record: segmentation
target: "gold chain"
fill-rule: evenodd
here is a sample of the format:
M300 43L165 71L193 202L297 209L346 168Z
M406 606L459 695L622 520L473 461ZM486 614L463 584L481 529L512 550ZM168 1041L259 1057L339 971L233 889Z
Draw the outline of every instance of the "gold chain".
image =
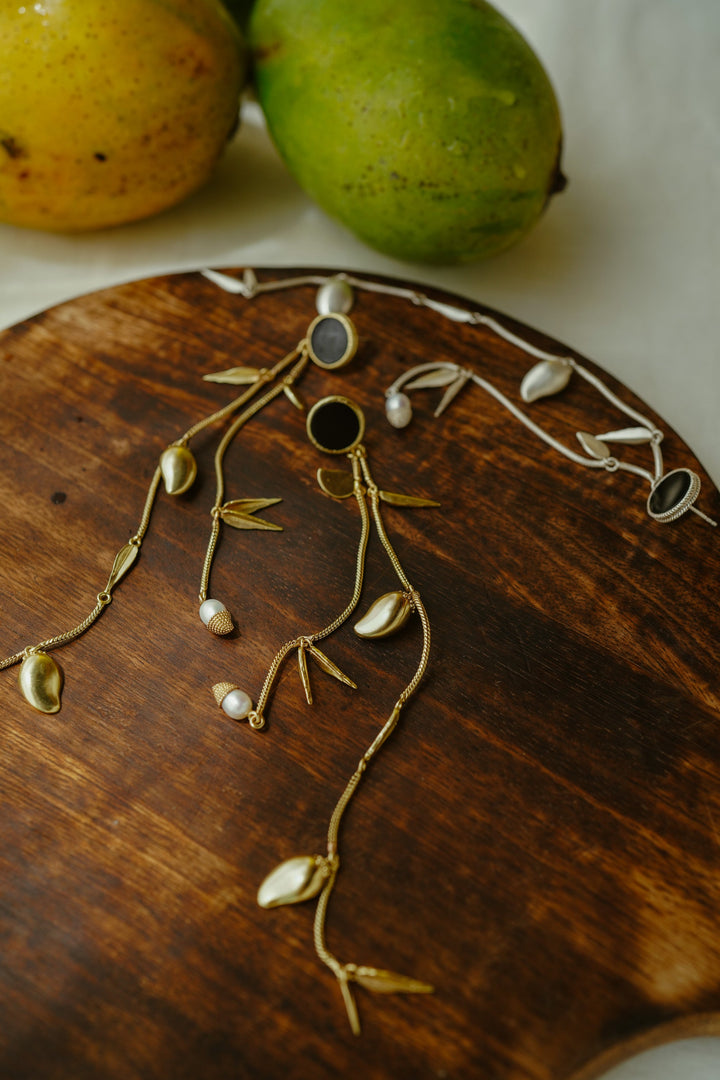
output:
M240 429L255 415L284 391L286 386L291 386L304 371L308 362L307 345L304 339L298 345L270 370L264 369L259 372L259 381L264 384L274 380L299 354L300 358L283 380L272 387L234 420L219 444L215 454L214 464L216 479L216 491L215 502L211 512L213 520L206 553L202 569L199 596L201 602L207 598L211 568L220 532L220 517L219 513L224 497L225 486L223 465L225 453ZM259 387L255 386L247 391L234 403L236 407L246 402Z
M361 519L361 531L357 550L354 586L352 595L344 611L324 628L311 634L298 636L284 643L273 658L257 700L257 704L251 715L251 727L264 727L264 711L275 680L285 658L295 649L302 649L329 636L344 623L356 608L361 595L364 577L365 560L370 530L370 519L365 500L360 471L356 458L349 454L353 465L354 481L354 494L360 511Z

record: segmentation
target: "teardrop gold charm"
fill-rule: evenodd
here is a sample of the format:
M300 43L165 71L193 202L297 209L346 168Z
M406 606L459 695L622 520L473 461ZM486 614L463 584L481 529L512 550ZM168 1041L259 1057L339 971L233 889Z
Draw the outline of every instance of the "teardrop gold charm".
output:
M319 894L330 873L327 859L320 856L297 856L289 859L278 865L262 882L257 895L257 903L264 908L268 908L302 902Z
M180 495L189 489L194 481L197 474L197 466L193 454L186 446L176 445L167 448L162 454L160 460L160 468L167 493L171 495Z
M404 626L414 609L412 599L405 593L397 591L387 593L375 600L366 613L354 626L354 630L357 635L364 638L380 638L388 636L396 632Z
M19 675L19 685L24 696L31 706L41 712L51 715L60 711L63 679L61 671L55 661L46 652L30 652L22 662Z

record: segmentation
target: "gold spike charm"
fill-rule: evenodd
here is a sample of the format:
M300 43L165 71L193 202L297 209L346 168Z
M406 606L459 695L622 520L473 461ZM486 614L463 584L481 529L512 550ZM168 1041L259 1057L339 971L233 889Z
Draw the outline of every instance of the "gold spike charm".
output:
M305 648L316 661L323 671L330 675L342 683L349 686L354 689L357 689L357 685L347 676L320 650L314 644L310 643Z
M283 385L283 392L289 401L300 411L306 411L306 407L302 400L297 393L294 388L290 383L286 382Z
M299 671L308 706L313 703L311 688L307 663L307 659L305 653L306 646L302 643L298 648L298 663Z
M409 977L386 970L352 964L344 964L335 972L339 983L352 1032L359 1037L361 1029L358 1011L350 986L351 982L375 993L434 993L434 986Z

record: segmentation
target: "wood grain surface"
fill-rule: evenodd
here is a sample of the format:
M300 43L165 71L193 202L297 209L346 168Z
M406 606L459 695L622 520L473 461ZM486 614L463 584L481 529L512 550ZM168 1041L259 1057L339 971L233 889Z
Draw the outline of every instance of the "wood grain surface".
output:
M6 1080L197 1080L367 1078L371 1080L563 1080L589 1078L633 1050L681 1033L720 1032L720 740L717 654L719 533L691 513L669 526L648 518L643 480L585 470L547 448L479 388L466 388L442 418L431 417L441 391L416 392L412 426L395 432L384 419L383 389L412 364L447 359L472 365L514 400L529 357L485 328L454 324L397 299L363 292L352 313L361 341L355 362L341 373L309 370L299 389L308 404L330 392L350 395L367 413L366 445L379 486L439 499L441 509L384 508L384 520L405 570L424 598L433 628L432 662L424 684L364 780L343 824L341 871L327 921L329 946L344 960L394 969L434 984L433 996L357 994L364 1033L352 1036L335 980L312 951L313 903L267 911L255 904L258 883L283 858L323 851L327 822L338 796L417 664L421 638L416 622L386 641L359 641L348 624L324 644L325 652L359 684L356 692L312 670L315 703L306 705L294 661L286 663L261 733L226 718L209 694L212 683L228 678L255 695L281 642L329 623L350 596L359 523L356 504L324 497L314 480L318 465L334 466L307 443L303 415L282 397L243 430L227 455L228 498L282 498L265 512L284 532L223 532L210 586L239 624L230 638L213 639L197 619L197 594L214 493L215 427L194 441L200 477L188 494L158 500L140 557L100 620L83 638L53 653L66 674L62 711L53 717L32 711L17 691L17 667L1 671L0 1074ZM0 579L2 657L73 626L92 609L118 549L135 530L158 455L193 422L231 400L233 388L202 382L201 374L237 365L270 366L300 340L316 311L311 287L242 301L194 273L123 285L61 305L0 334L2 497ZM577 378L561 395L529 406L532 416L570 445L577 430L604 431L628 421ZM691 466L703 477L698 506L718 519L720 498L687 447L663 422L666 467ZM391 567L373 540L361 608L396 584ZM647 446L627 455L646 464Z

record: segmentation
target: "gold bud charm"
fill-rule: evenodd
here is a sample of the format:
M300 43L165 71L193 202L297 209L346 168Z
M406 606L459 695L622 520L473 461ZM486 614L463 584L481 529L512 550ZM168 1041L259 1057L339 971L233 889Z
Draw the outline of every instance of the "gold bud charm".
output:
M264 880L259 889L256 899L260 907L268 908L302 902L315 896L321 891L330 873L327 859L320 856L298 856L285 861L277 866Z
M212 688L212 692L218 705L226 715L233 719L238 720L250 719L252 726L259 727L263 726L262 722L253 724L251 714L253 710L253 703L249 695L237 685L229 682L216 683Z
M197 466L194 456L186 446L176 445L167 448L160 457L160 468L167 493L171 495L180 495L189 489L193 483L197 474Z
M370 607L366 613L354 626L354 630L357 635L364 638L380 638L388 636L398 631L407 621L414 608L411 598L405 593L397 591L387 593L377 599Z
M231 633L234 628L232 617L220 600L212 599L207 599L200 605L199 614L201 620L210 632L216 635L221 636Z
M214 614L207 623L207 627L214 635L222 636L231 633L234 627L232 618L227 610L223 610Z
M19 683L21 691L30 705L39 711L48 714L59 713L61 706L61 693L63 681L61 670L53 659L47 653L37 651L29 653L22 662L19 675Z

